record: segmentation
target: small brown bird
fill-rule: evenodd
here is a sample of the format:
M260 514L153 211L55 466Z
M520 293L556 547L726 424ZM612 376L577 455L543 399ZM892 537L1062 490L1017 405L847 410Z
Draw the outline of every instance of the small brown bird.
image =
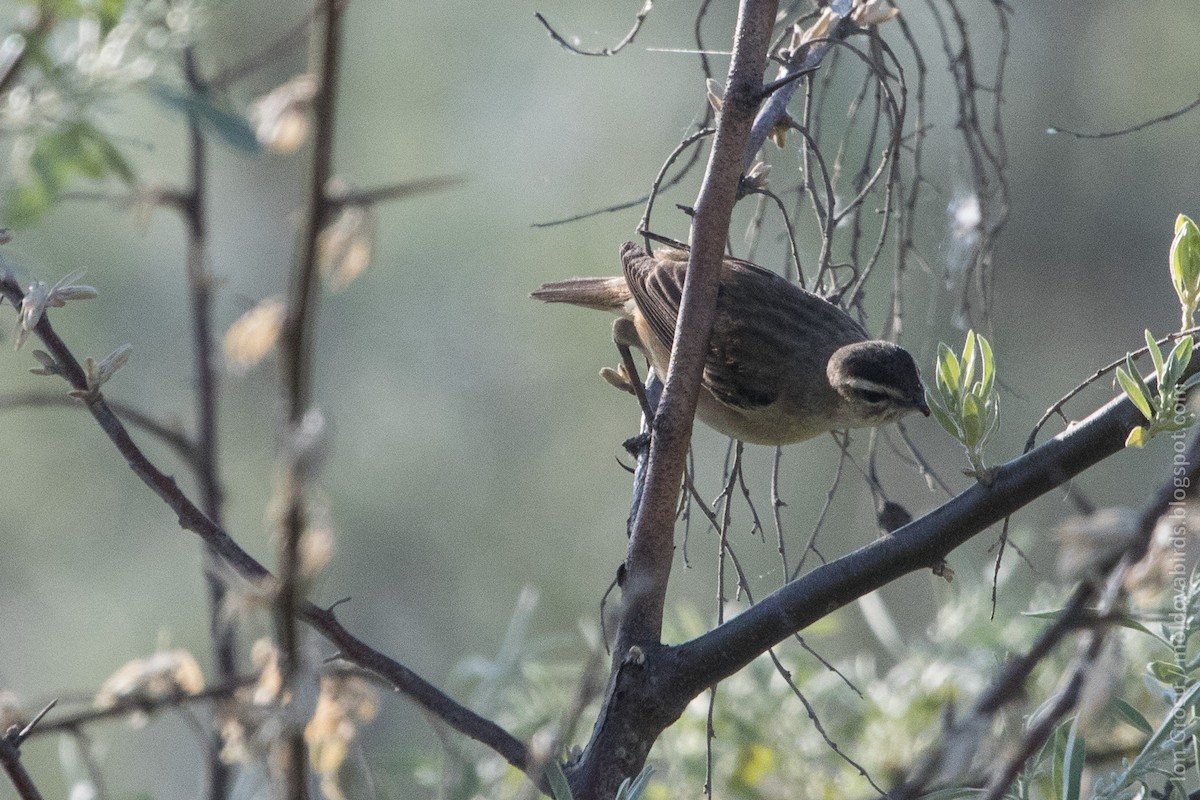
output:
M929 415L919 371L909 352L887 341L870 340L864 328L837 306L767 270L739 259L727 258L723 262L710 347L695 415L717 431L746 442L772 445L798 442L832 430L883 425L916 410ZM545 284L530 296L548 302L562 302L619 314L613 333L617 344L641 349L660 376L666 376L685 276L687 253L661 250L653 257L629 241L620 250L625 274L620 277L572 279Z

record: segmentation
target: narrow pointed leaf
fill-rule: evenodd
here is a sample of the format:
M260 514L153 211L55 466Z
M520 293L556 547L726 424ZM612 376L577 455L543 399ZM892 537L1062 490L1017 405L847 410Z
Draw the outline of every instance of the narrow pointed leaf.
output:
M933 415L946 431L956 438L961 439L962 433L952 418L942 410L931 405L930 410Z
M951 396L958 397L958 391L960 371L959 362L955 354L942 342L939 346L939 360L937 372L938 383L942 385Z
M993 352L990 344L986 338L981 335L978 338L981 360L982 372L981 376L982 388L981 393L986 399L991 395L994 385L994 363Z
M1064 761L1062 775L1063 780L1060 797L1064 800L1079 800L1081 791L1081 781L1086 755L1086 747L1083 737L1078 734L1077 720L1070 725L1064 752Z
M962 415L963 439L965 445L969 448L975 447L981 440L984 429L980 406L976 398L972 395L967 395L964 399Z
M959 380L959 392L965 394L970 388L974 377L977 359L974 330L970 330L967 335L963 350L961 372Z
M1177 385L1191 360L1194 344L1192 336L1186 336L1179 340L1164 364L1159 387L1160 393L1168 390Z
M1148 328L1145 332L1145 337L1147 344L1147 348L1155 367L1155 374L1161 376L1163 373L1164 362L1162 354L1156 341Z
M1138 382L1133 379L1125 369L1117 367L1117 379L1125 393L1145 418L1148 422L1153 419L1153 412L1149 400L1144 394Z

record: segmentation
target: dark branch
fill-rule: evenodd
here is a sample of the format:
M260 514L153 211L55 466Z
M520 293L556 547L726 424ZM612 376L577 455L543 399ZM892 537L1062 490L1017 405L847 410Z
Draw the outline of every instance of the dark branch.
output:
M949 552L995 523L1101 461L1122 450L1128 431L1145 420L1131 402L1124 397L1113 400L1082 422L1033 451L998 468L992 487L976 484L948 502L893 533L789 583L721 627L673 649L673 662L681 666L671 682L691 699L714 682L733 674L774 644L839 608L909 572L937 565Z

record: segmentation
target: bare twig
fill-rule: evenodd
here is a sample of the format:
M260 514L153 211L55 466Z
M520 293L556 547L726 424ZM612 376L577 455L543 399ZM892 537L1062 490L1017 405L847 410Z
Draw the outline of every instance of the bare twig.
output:
M319 9L315 7L309 11L291 28L264 48L245 59L218 72L208 83L215 89L223 89L253 73L277 62L281 56L291 51L308 35ZM342 0L343 4L350 0Z
M189 297L196 422L194 471L199 485L201 509L215 524L222 525L223 494L218 473L218 381L214 361L213 334L213 277L208 266L208 225L206 211L208 170L206 144L200 120L193 112L188 118L189 158L189 184L175 205L186 226L186 274ZM209 625L217 674L222 682L232 680L236 674L236 628L225 607L227 588L220 566L220 556L207 546L204 551L204 568L209 607ZM220 735L214 730L209 737L209 757L206 762L209 800L224 800L230 793L232 773L229 766L219 759ZM200 96L209 90L198 70L194 48L188 47L183 52L184 74L190 90Z
M149 715L161 710L177 708L231 697L238 689L251 685L258 680L258 675L248 675L236 678L232 681L208 687L195 693L179 692L148 697L131 696L123 698L110 706L89 708L53 718L41 724L31 732L30 738L61 732L68 732L93 723L121 719L137 714Z
M1087 378L1068 392L1045 411L1033 428L1026 442L1023 452L1029 452L1035 446L1037 435L1051 417L1057 414L1062 417L1065 422L1071 422L1062 411L1063 406L1082 391L1104 375L1114 371L1117 367L1125 364L1127 357L1122 357L1100 368ZM1176 341L1185 336L1200 333L1200 325L1175 333L1170 334L1155 341L1159 346ZM1147 353L1149 349L1148 345L1129 353L1128 357L1135 359Z
M530 762L526 745L499 726L458 703L402 664L374 649L345 629L330 609L322 609L309 602L301 602L296 615L338 647L341 658L375 674L394 688L459 732L488 746L517 768L524 770ZM236 543L224 529L212 522L179 488L174 479L157 468L135 443L102 394L91 394L86 404L89 412L125 459L131 469L176 515L181 527L197 534L242 578L253 583L270 586L277 581L269 571ZM35 328L35 333L61 368L64 376L74 389L87 391L87 380L82 367L44 315ZM24 292L11 274L0 277L0 291L16 309L20 307Z
M160 421L140 411L118 401L109 401L109 406L119 418L157 438L173 450L189 467L194 468L198 462L195 443L178 427ZM31 391L0 396L0 410L24 408L67 407L84 410L86 406L81 400L61 393Z
M463 184L467 178L463 176L442 176L438 177L417 179L369 189L351 190L332 194L325 199L330 211L346 207L375 205L384 202L402 199Z
M1082 139L1102 139L1122 136L1137 132L1155 125L1175 119L1186 114L1200 106L1200 97L1197 98L1179 109L1120 130L1097 133L1086 133L1078 132L1058 126L1050 126L1046 132L1051 135L1058 134L1065 134Z
M300 255L292 275L287 312L281 336L282 391L285 414L284 476L282 481L283 511L280 521L280 561L276 603L276 626L284 691L292 691L293 684L301 679L301 647L297 618L305 593L302 577L301 548L308 525L308 461L314 456L298 441L307 416L312 410L313 343L316 333L320 295L319 238L332 212L326 194L333 168L333 148L341 41L341 8L337 0L324 0L320 7L320 34L317 40L318 90L313 102L314 137L305 212L300 239ZM282 779L278 796L284 800L303 800L308 794L308 757L302 724L283 731L281 746L277 750L278 778Z
M654 0L646 0L636 16L633 26L623 39L612 47L606 47L599 50L588 50L577 47L569 42L553 28L540 12L535 12L535 17L544 27L552 39L565 49L577 55L606 57L617 54L634 40L652 9Z

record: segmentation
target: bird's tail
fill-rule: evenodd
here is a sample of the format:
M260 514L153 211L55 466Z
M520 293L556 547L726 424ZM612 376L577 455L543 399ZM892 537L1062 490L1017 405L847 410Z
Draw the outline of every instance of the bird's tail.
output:
M530 297L550 303L566 303L598 310L619 312L632 296L625 279L621 277L608 277L604 278L575 278L548 283L531 293Z

